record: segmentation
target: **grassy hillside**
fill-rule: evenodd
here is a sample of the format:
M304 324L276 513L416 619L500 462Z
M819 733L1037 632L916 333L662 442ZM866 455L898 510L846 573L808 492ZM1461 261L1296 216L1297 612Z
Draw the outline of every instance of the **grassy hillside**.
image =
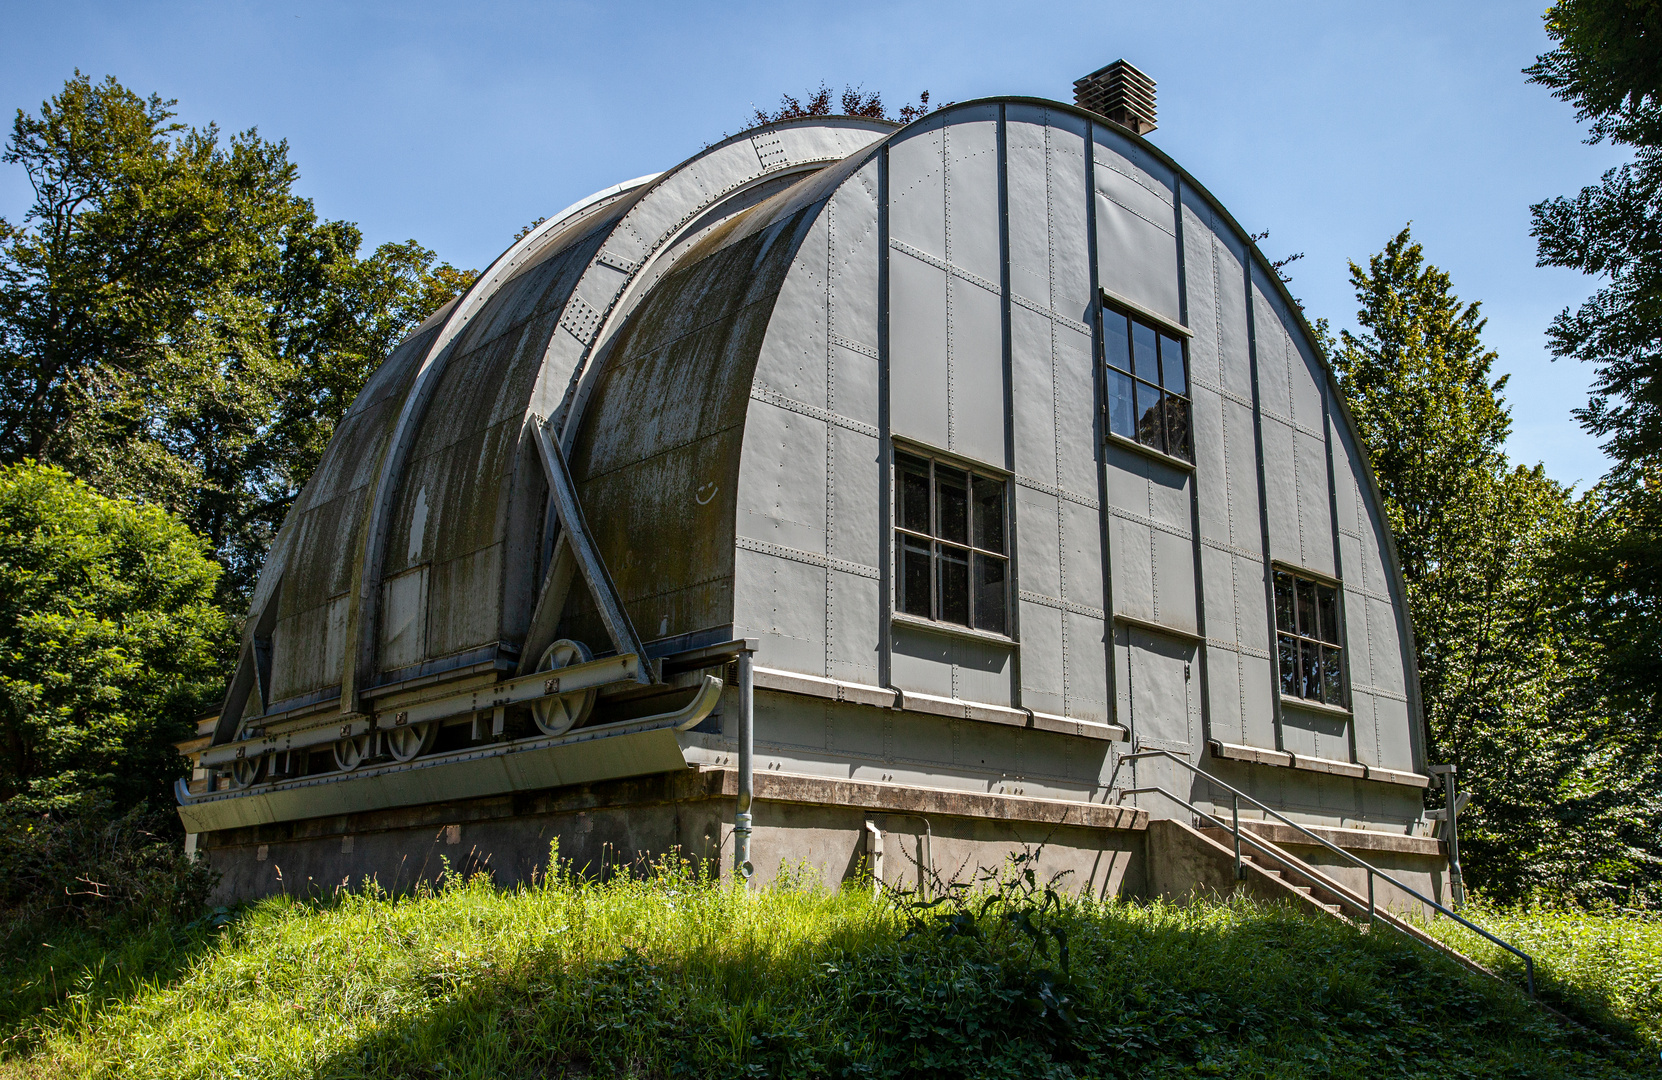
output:
M507 893L476 880L397 900L370 889L318 905L273 899L214 925L131 938L123 955L97 966L62 955L47 975L31 952L10 972L14 998L56 1001L44 1014L15 1004L1 1077L198 1077L793 1076L902 1077L1243 1076L1654 1077L1655 1047L1620 1051L1531 1007L1514 991L1477 977L1386 931L1375 934L1244 902L1188 906L1063 902L1019 881L989 903L898 904L794 883L748 895L667 870L651 880L588 884L562 879Z

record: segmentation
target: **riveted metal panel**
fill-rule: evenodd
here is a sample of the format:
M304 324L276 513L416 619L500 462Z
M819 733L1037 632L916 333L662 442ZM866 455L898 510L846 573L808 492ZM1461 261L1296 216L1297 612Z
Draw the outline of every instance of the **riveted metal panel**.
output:
M1174 219L1174 182L1170 172L1105 126L1096 128L1094 174L1100 283L1105 290L1173 319L1180 319L1183 313L1178 293L1177 240Z
M984 462L1005 468L1003 341L1000 297L981 286L953 276L948 281L949 296L951 368L949 386L953 451ZM906 407L898 401L900 412Z
M1050 168L1044 110L1013 106L1007 108L1006 131L1006 182L1007 186L1010 278L1012 295L1027 298L1040 312L1052 309L1052 266L1050 216Z
M1108 624L1101 618L1070 609L1062 612L1070 655L1066 683L1066 699L1060 712L1068 717L1102 723L1110 722L1107 694L1107 671L1105 662Z
M428 581L428 566L421 567L387 578L382 585L381 655L384 668L390 669L410 666L420 663L426 656Z
M427 658L442 657L500 640L500 610L494 600L501 590L505 544L496 543L464 555L433 564L430 573L427 643ZM388 663L387 668L405 665Z
M1100 511L1093 505L1086 505L1073 498L1065 498L1060 501L1060 531L1065 578L1062 596L1069 602L1085 606L1099 612L1104 610L1104 587Z
M741 548L737 553L735 569L736 634L761 638L758 656L765 659L768 665L813 674L826 673L825 639L827 580L828 568Z
M944 448L951 447L950 420L948 411L947 276L945 271L897 250L890 255L890 372L891 420L894 433Z
M808 231L789 272L783 280L758 360L755 383L759 389L773 390L791 400L823 409L829 408L828 365L829 220L822 214Z
M1088 193L1086 189L1086 122L1075 114L1048 110L1045 119L1049 167L1048 190L1048 213L1051 235L1051 305L1060 315L1077 323L1087 323L1096 300L1091 273L1091 237L1088 225Z
M950 120L937 114L909 127L902 138L889 140L889 237L943 261L947 257L945 179L942 131Z
M1064 634L1062 609L1051 605L1024 600L1020 606L1020 621L1022 632L1021 692L1023 705L1035 710L1065 715L1063 650ZM1024 562L1023 582L1027 581ZM1026 543L1024 539L1024 559L1026 555Z
M1058 496L1018 481L1014 488L1018 541L1020 545L1021 589L1053 597L1060 597L1063 589L1061 541L1060 537Z
M837 189L827 209L831 232L830 326L834 400L830 407L839 414L874 427L878 422L877 321L880 242L878 234L877 171L875 162L861 169Z
M952 641L948 636L897 624L892 630L891 651L891 684L901 690L943 697L953 697L953 658Z
M1199 731L1198 700L1191 700L1198 688L1192 682L1195 645L1138 628L1122 626L1115 629L1116 645L1123 659L1122 698L1129 727L1141 746L1187 753L1196 740Z
M998 196L997 105L984 105L955 112L951 123L942 129L945 162L946 198L945 208L946 230L943 259L988 281L998 282L1001 272Z
M743 460L744 496L738 508L737 533L769 543L826 554L827 443L829 427L825 421L796 413L762 400L752 400L747 417Z
M1056 470L1053 481L1062 489L1095 499L1098 485L1099 456L1096 441L1095 415L1098 409L1092 344L1089 334L1053 321L1054 365L1050 382L1055 430L1059 436L1056 441Z
M878 581L870 576L834 570L830 572L830 593L834 607L828 614L829 640L828 672L831 678L876 686L879 680L879 651L878 626L881 608Z
M1012 367L1012 394L1015 459L1013 466L1018 475L1035 478L1046 485L1055 485L1057 476L1057 389L1053 379L1053 362L1051 322L1042 315L1021 307L1012 307L1010 311ZM1096 486L1092 482L1080 490L1091 491ZM1022 571L1024 578L1028 571L1024 564Z
M829 553L842 560L868 567L879 567L882 557L882 547L888 541L881 535L878 514L881 463L879 441L874 435L833 424L830 432L833 449L831 457L835 469L831 504Z

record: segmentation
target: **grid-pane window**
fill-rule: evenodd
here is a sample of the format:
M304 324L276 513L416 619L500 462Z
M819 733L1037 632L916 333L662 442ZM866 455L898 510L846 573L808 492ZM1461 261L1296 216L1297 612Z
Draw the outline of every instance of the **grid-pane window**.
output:
M1180 340L1130 316L1104 308L1104 334L1107 369L1107 396L1109 431L1187 461L1193 460L1190 430L1190 394L1184 345Z
M896 538L898 609L907 614L1001 634L1008 633L1008 555L1006 543L1006 484L1000 479L922 456L896 452L897 511Z
M1336 585L1283 570L1275 570L1274 585L1281 694L1342 707L1344 703L1338 589Z

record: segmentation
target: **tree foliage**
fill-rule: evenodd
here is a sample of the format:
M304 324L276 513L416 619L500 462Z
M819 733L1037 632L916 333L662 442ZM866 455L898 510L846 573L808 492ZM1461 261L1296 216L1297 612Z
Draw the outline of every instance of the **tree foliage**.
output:
M149 797L159 804L185 765L172 743L193 736L195 717L223 691L221 672L235 645L230 619L213 600L220 573L202 540L166 510L100 495L58 468L28 462L0 467L0 801L45 810L62 809L95 795L124 808Z
M1583 715L1603 717L1597 748L1606 764L1604 782L1586 793L1585 802L1621 826L1631 859L1646 866L1653 880L1662 869L1657 837L1662 835L1662 597L1662 4L1655 0L1564 0L1546 10L1546 28L1556 47L1525 70L1531 80L1576 106L1578 119L1590 123L1589 142L1609 141L1632 148L1634 157L1571 197L1551 198L1531 207L1540 264L1580 269L1600 283L1583 305L1560 312L1547 332L1552 353L1594 366L1591 400L1575 414L1615 461L1610 474L1586 500L1584 525L1559 551L1555 569L1566 613L1578 627L1581 661L1573 687Z
M1572 692L1585 663L1579 622L1567 608L1560 552L1579 533L1588 512L1540 468L1513 467L1504 452L1511 419L1503 395L1506 379L1493 377L1494 353L1483 346L1480 304L1460 302L1446 273L1428 263L1406 227L1363 267L1351 264L1359 333L1342 332L1333 362L1379 481L1408 589L1432 760L1455 762L1473 798L1462 828L1472 880L1493 895L1516 897L1540 890L1578 896L1627 895L1646 880L1649 856L1624 822L1620 800L1612 800L1603 710Z
M472 280L413 241L385 245L360 258L361 232L351 223L322 219L294 189L299 177L285 142L265 140L253 129L224 138L214 125L194 129L175 122L172 101L139 96L109 77L99 84L78 73L34 115L18 111L1 161L24 169L35 197L21 224L0 223L0 460L56 462L109 495L143 498L175 512L207 540L228 571L222 586L232 597L249 587L265 549L359 387L393 345Z
M865 91L863 87L845 86L838 100L839 109L832 109L833 91L823 81L817 90L801 98L782 93L779 106L773 110L755 109L752 119L754 125L763 125L793 118L838 115L855 116L904 124L918 119L944 106L930 107L928 90L921 92L918 102L904 105L893 116L889 113L878 91Z

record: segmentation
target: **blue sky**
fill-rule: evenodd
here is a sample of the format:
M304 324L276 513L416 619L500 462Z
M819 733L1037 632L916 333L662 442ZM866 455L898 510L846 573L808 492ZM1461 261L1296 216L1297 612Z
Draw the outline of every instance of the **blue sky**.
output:
M103 3L0 0L10 46L0 73L0 107L34 109L76 69L177 99L181 119L288 139L320 214L359 222L369 243L416 238L456 264L483 268L525 223L614 182L668 167L744 124L752 109L827 82L879 90L893 107L928 89L936 102L1006 93L1071 99L1071 80L1123 55L1159 81L1160 126L1151 138L1212 190L1247 228L1272 232L1262 246L1272 258L1302 250L1291 287L1310 313L1348 326L1356 309L1345 266L1379 249L1406 221L1464 298L1482 300L1514 415L1513 457L1583 487L1604 472L1605 458L1568 415L1585 398L1589 371L1547 356L1543 331L1556 311L1585 297L1594 283L1572 272L1536 268L1527 206L1592 181L1623 156L1611 147L1586 147L1571 111L1518 73L1546 46L1538 0L1449 3L981 3L694 4L646 3ZM16 222L30 197L20 170L0 167L0 213Z

